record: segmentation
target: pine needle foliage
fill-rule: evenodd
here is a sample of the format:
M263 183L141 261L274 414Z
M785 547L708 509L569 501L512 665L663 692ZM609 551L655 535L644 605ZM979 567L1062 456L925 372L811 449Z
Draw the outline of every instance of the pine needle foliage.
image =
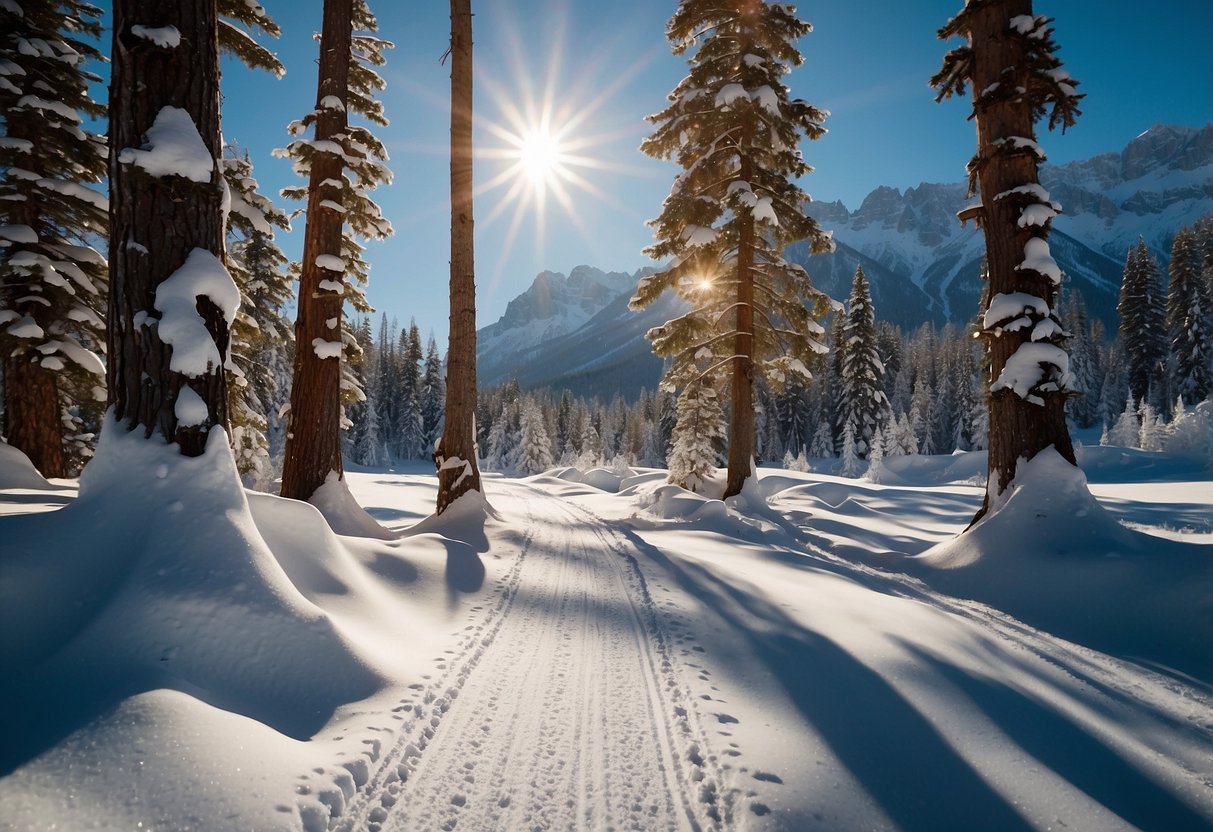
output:
M832 241L803 210L810 198L795 182L812 170L798 148L802 139L822 136L825 113L802 99L793 99L782 78L804 59L792 43L811 31L810 25L796 17L792 6L751 0L683 0L666 29L675 54L691 52L689 73L668 96L669 106L648 118L657 128L640 148L651 157L674 160L682 168L658 217L650 222L657 240L645 253L670 265L640 281L630 307L643 309L669 290L686 300L691 310L646 334L657 354L671 359L670 379L676 386L735 376L730 429L730 489L751 473L733 471L738 443L750 450L742 455L746 467L753 448L752 387L755 377L781 391L793 376L807 382L811 355L825 351L818 319L828 311L829 299L813 287L805 269L784 259L784 246L807 238L812 252L832 251Z
M85 118L102 116L106 109L89 95L89 84L100 79L87 66L104 60L95 43L101 36L100 9L88 3L58 0L51 2L0 3L0 169L5 170L0 182L0 344L5 380L4 434L47 476L68 476L76 472L90 454L91 431L104 401L104 321L108 274L106 259L92 246L108 232L107 199L93 187L107 176L105 138L81 128Z

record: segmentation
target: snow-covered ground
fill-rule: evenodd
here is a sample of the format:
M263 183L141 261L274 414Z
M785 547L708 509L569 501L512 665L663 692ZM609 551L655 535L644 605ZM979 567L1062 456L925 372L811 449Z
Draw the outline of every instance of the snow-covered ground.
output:
M960 543L954 541L981 502L982 455L888 458L880 482L763 469L758 494L729 506L664 484L664 473L557 470L526 480L485 478L494 518L465 503L434 520L432 473L350 472L352 493L395 539L336 536L313 507L239 489L222 453L187 461L140 439L105 437L81 484L43 481L13 449L1 446L0 586L0 827L16 829L303 830L556 829L926 829L1208 830L1213 824L1213 490L1207 468L1184 458L1113 448L1081 449L1092 501L1079 475L1041 457L1025 475L1047 499L1023 491Z

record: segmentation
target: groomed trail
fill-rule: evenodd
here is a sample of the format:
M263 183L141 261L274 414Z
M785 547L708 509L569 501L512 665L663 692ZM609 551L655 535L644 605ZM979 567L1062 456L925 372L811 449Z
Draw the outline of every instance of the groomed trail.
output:
M429 685L428 708L417 706L413 721L352 800L334 828L378 832L414 830L566 829L693 830L720 828L719 771L700 752L703 735L676 673L670 644L627 539L598 518L519 482L503 482L494 487L493 505L525 532L495 606L487 611L439 679Z

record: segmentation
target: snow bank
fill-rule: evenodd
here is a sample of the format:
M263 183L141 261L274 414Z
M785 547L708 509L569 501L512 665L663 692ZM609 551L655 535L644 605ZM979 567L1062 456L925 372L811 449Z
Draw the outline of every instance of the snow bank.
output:
M299 753L299 745L326 724L340 705L369 697L384 686L386 677L313 600L332 587L303 579L297 562L289 574L271 549L249 507L222 430L212 429L205 455L188 459L171 446L106 420L96 456L85 469L79 499L58 511L0 518L4 580L0 585L0 662L5 680L0 690L0 772L30 761L0 785L6 821L40 827L49 816L46 802L79 793L78 811L112 828L133 826L122 819L133 815L152 828L190 829L215 811L199 809L201 801L221 800L245 828L300 827L306 814L319 812L321 794L340 795L344 769L323 770L306 791L282 782L284 770L298 776L314 768L314 754ZM276 759L274 793L289 799L268 807L262 799L256 759ZM334 553L331 532L311 535L306 548L285 552L297 560ZM344 586L354 586L360 573L348 565L342 570ZM314 509L298 503L293 508L315 516L314 528L326 528ZM306 525L291 516L266 527ZM156 765L187 745L191 752ZM125 783L120 790L106 790L106 783Z
M0 440L0 490L15 489L48 489L52 486L35 468L28 458L19 450Z
M320 486L309 500L321 513L333 531L342 535L383 539L391 539L395 536L382 526L359 505L350 492L344 480L335 472L330 472L324 484Z
M1206 681L1213 675L1213 644L1207 636L1213 629L1213 556L1202 547L1179 544L1131 530L1117 522L1090 493L1084 474L1050 448L1021 466L1002 507L965 533L907 561L908 568L935 588L990 604L1036 626L1117 656L1143 659Z

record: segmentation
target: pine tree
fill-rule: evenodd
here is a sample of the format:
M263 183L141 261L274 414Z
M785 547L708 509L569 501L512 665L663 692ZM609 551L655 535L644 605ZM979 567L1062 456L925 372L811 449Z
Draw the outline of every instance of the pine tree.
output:
M447 392L443 431L434 454L440 480L435 511L440 514L467 491L482 491L475 450L476 360L475 272L474 267L472 131L473 113L472 17L470 0L451 0L451 39L449 52L451 59L451 213L450 309Z
M445 395L445 382L442 369L442 362L434 336L430 334L425 355L421 394L421 412L423 436L427 455L432 452L441 433L443 420Z
M66 477L76 472L90 453L90 427L99 422L105 368L97 353L104 352L104 319L108 277L106 260L89 243L107 232L107 199L91 187L107 176L105 138L82 129L83 119L102 116L106 110L89 95L89 83L98 79L87 66L103 59L95 44L101 35L100 10L84 1L55 0L36 3L0 3L0 167L5 173L0 182L0 372L3 376L4 432L9 444L21 450L45 477Z
M876 333L873 308L866 277L861 266L856 268L851 295L847 306L842 343L835 348L841 353L842 377L841 418L854 426L857 451L861 457L867 457L873 435L888 421L889 404L882 385L884 366L877 352Z
M728 478L724 496L738 494L751 476L755 448L754 387L759 376L779 390L795 375L807 382L810 355L822 351L822 328L813 318L824 314L827 298L811 286L806 271L781 257L784 246L808 238L812 252L829 251L833 243L802 210L809 197L794 182L811 170L797 148L802 138L822 136L824 113L801 99L792 100L781 78L803 58L792 44L812 28L794 16L793 6L754 1L741 4L714 0L683 0L669 23L666 33L677 55L698 44L688 76L671 92L669 107L649 119L658 127L641 147L650 157L675 159L683 169L653 226L658 241L645 252L656 260L674 259L670 268L641 280L631 304L635 310L649 305L668 289L691 303L691 311L647 333L657 354L673 358L673 375L689 380L686 366L704 355L712 356L705 374L714 379L725 373L731 379Z
M384 64L383 52L392 45L372 35L378 26L365 0L325 0L320 45L319 82L315 109L288 129L296 137L314 127L314 139L296 138L281 154L292 158L296 171L310 180L306 188L285 188L284 196L307 199L305 234L296 329L297 344L291 396L291 419L282 478L282 496L307 500L332 472L342 475L342 400L365 398L346 367L358 343L342 322L345 301L359 312L371 311L361 291L367 272L356 237L379 240L392 232L368 191L390 180L384 147L368 128L348 122L352 112L375 124L386 125L382 105L374 96L385 84L374 68Z
M1126 402L1124 409L1108 434L1108 441L1111 445L1130 448L1136 446L1140 437L1140 425L1139 409L1131 396Z
M1213 356L1213 301L1202 273L1203 261L1200 241L1194 228L1184 228L1179 231L1174 239L1169 266L1169 284L1167 304L1167 325L1174 368L1171 387L1185 404L1195 404L1205 399L1213 388L1211 375Z
M1051 446L1073 465L1075 458L1065 419L1069 360L1061 345L1065 333L1055 313L1062 272L1050 254L1047 238L1052 218L1061 210L1039 183L1038 166L1045 156L1035 140L1035 122L1049 110L1049 127L1072 125L1078 113L1077 83L1060 66L1049 18L1032 14L1032 0L968 0L964 9L938 32L941 39L965 35L968 43L950 52L931 82L939 91L939 99L963 94L971 84L979 150L969 165L971 193L980 190L982 205L962 212L962 219L975 218L984 230L988 276L981 333L987 344L991 372L988 483L978 520L994 507L992 500L1007 492L1020 460L1027 460Z
M538 403L530 397L523 401L521 412L521 421L518 444L515 454L513 467L520 475L527 476L542 473L554 465L551 449L551 442Z
M407 331L402 330L400 338L400 351L401 369L399 394L400 419L399 454L404 459L425 459L432 450L427 446L421 409L422 387L422 362L424 358L419 331L415 321L411 321Z
M1166 424L1154 408L1148 402L1142 401L1138 415L1140 426L1136 446L1147 451L1161 451L1164 445L1166 437Z
M1159 392L1164 380L1166 351L1166 306L1162 291L1161 273L1143 238L1139 238L1138 246L1128 252L1119 298L1120 334L1127 365L1129 393L1136 400L1147 399L1152 390Z
M848 420L844 425L843 430L842 448L840 456L842 461L839 472L841 476L857 478L863 470L863 466L857 452L854 424Z
M677 421L672 433L671 446L667 456L669 468L669 481L694 492L702 492L708 477L714 473L724 439L724 414L717 392L704 379L688 384L677 398Z
M259 192L248 153L240 154L230 146L221 162L230 193L231 209L228 215L228 270L241 291L241 306L232 325L231 362L228 368L229 414L232 430L231 440L239 472L257 486L267 481L270 467L267 433L275 401L279 398L278 377L293 332L282 311L292 297L286 257L275 241L274 229L289 230L287 215Z
M866 478L875 484L881 482L883 475L883 458L885 454L885 438L882 430L878 427L870 442Z
M120 0L113 5L114 56L110 106L110 261L112 282L107 325L108 349L107 386L114 419L125 426L178 444L186 456L202 456L212 427L227 428L226 367L231 327L240 294L222 262L224 252L222 210L226 188L216 159L220 156L217 29L217 14L214 2L201 2L187 7L144 0ZM193 152L176 164L164 164L156 148L186 144ZM156 21L169 38L148 35L147 21Z
M1067 403L1068 411L1079 427L1086 428L1097 423L1100 390L1102 375L1098 362L1098 355L1093 343L1084 299L1080 292L1073 292L1068 297L1066 318L1069 322L1071 337L1068 345L1072 380L1071 387L1075 395Z
M810 457L819 458L833 458L835 455L832 425L827 421L823 420L818 423L818 427L814 433L808 452Z

